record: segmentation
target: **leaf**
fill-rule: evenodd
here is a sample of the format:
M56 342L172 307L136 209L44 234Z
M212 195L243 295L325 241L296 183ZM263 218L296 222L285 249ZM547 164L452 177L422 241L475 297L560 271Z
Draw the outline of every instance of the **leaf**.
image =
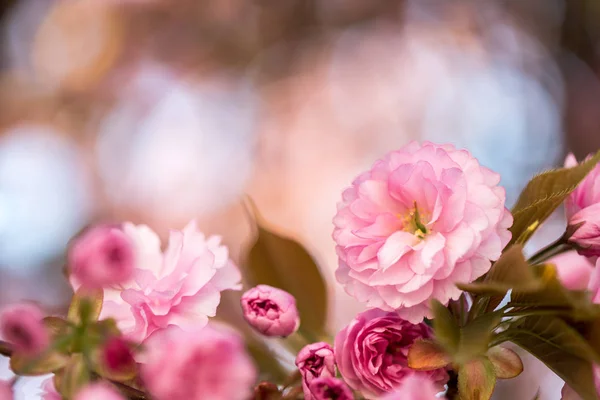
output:
M577 186L600 160L600 151L593 156L575 167L557 169L543 173L533 178L522 192L512 212L515 221L511 227L512 237L510 244L517 243L523 244L532 236L535 231L552 213Z
M492 363L497 379L511 379L521 374L524 368L522 361L518 354L512 350L501 346L497 346L488 350L487 357Z
M448 309L437 300L433 299L431 305L434 316L433 323L433 328L437 342L441 344L446 351L451 354L455 354L458 349L460 337L460 330L457 322Z
M78 391L86 385L91 379L90 373L86 367L82 353L77 353L72 355L62 374L60 381L60 388L57 388L62 396L68 399L72 399Z
M327 289L322 276L314 260L302 246L293 240L280 236L270 231L263 226L259 216L257 216L257 224L258 236L246 259L247 275L248 283L252 285L264 284L279 288L292 294L296 299L301 321L301 329L305 332L310 332L317 335L325 332L327 308Z
M541 308L562 309L576 320L594 319L600 317L600 306L592 303L588 291L574 291L566 289L559 280L557 274L555 265L549 264L543 264L530 267L530 268L538 278L537 279L540 283L540 287L534 291L523 291L518 288L514 289L511 295L511 301L507 304L518 309L527 308L532 310Z
M36 376L48 374L63 368L70 359L67 355L54 351L49 351L37 358L31 359L33 358L26 357L17 353L13 354L10 360L10 367L12 371L19 375L28 376Z
M97 320L102 309L103 299L103 290L92 290L80 288L73 296L69 307L67 319L74 324L78 324L82 322L82 317L88 322Z
M509 290L516 288L525 291L538 289L540 285L523 254L523 247L518 244L512 246L505 251L498 260L494 263L482 282L462 283L458 283L457 287L465 291L479 295L490 296L499 296L503 297Z
M62 318L53 316L50 316L43 318L43 323L51 337L54 338L66 335L69 330L69 323Z
M458 379L458 386L461 400L490 400L496 383L496 378L493 365L487 358L479 358L461 366L459 370Z
M451 359L449 355L445 352L443 348L433 341L424 339L419 339L412 344L409 350L408 357L408 363L409 367L415 370L429 371L445 367L450 363Z
M598 362L598 355L594 350L576 330L559 318L551 316L528 316L517 320L510 325L508 329L497 335L504 340L511 341L530 353L541 361L561 378L570 386L585 400L598 400L592 369L592 360Z
M485 355L487 353L489 344L494 330L500 322L502 318L502 313L498 312L492 312L477 317L460 330L460 339L458 353L456 356L458 362L463 362L468 361L477 356Z

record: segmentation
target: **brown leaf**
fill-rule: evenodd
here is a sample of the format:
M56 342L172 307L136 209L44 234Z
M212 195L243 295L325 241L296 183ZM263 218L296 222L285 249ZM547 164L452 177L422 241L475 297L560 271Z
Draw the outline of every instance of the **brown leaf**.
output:
M64 367L70 358L66 355L55 351L48 351L37 358L32 358L26 357L17 353L13 354L10 360L10 367L12 371L19 375L28 376L37 376L51 373Z
M102 309L103 301L103 290L92 290L80 288L73 296L69 307L67 319L71 322L75 324L81 323L81 318L82 316L86 318L88 322L97 320Z
M246 259L245 265L247 269L246 277L251 285L265 284L282 289L293 295L296 299L301 321L301 329L318 335L325 333L325 328L327 312L327 289L323 278L317 265L305 248L295 241L281 236L267 229L262 225L262 221L257 217L257 224L258 236Z
M524 244L533 234L537 229L578 185L600 160L600 151L594 156L575 167L557 169L543 173L533 178L522 192L512 212L514 218L514 222L511 228L512 235L511 244L516 243Z
M497 335L504 340L511 341L530 353L541 361L575 390L584 400L598 400L592 369L592 360L598 360L598 355L594 350L578 332L564 321L559 318L551 316L528 316L517 320L510 325L508 329Z
M487 356L494 366L494 370L498 379L510 379L519 375L523 370L523 364L521 359L517 353L510 349L499 346L489 349Z
M487 358L479 358L471 361L461 366L459 370L458 379L458 385L461 400L489 400L494 390L496 382L496 378L493 365Z
M417 370L421 370L425 371L438 369L446 366L450 363L451 359L441 346L431 340L419 339L413 343L409 350L408 357L408 364L410 368Z

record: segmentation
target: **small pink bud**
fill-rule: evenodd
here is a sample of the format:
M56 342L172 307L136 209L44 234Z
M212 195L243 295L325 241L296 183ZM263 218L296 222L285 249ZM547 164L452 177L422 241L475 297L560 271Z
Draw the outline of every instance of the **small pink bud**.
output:
M1 336L14 347L15 352L30 356L34 356L45 350L49 344L50 339L47 331L42 321L44 316L38 307L32 304L21 303L8 306L4 309L0 315L0 328Z
M352 392L342 380L331 377L321 377L313 380L309 387L313 400L353 400L354 398Z
M82 234L74 243L69 252L69 266L72 275L81 285L90 288L99 288L124 282L130 279L133 273L135 261L135 257L133 244L129 238L121 229L111 226L97 226Z
M335 377L336 372L334 352L332 346L324 342L318 342L305 346L298 354L295 362L303 378L303 387L306 399L308 397L310 383L315 379L321 377Z
M121 373L135 368L135 361L129 344L121 337L113 337L107 341L103 348L102 354L104 363L109 372L117 373Z
M12 388L9 382L4 381L0 380L0 400L13 400L13 393Z
M108 384L100 382L102 383L97 383L91 384L79 391L75 397L75 400L125 400L125 397L121 395L118 391Z
M261 333L267 336L277 336L286 337L293 333L298 329L300 321L294 297L285 291L266 285L259 285L245 292L241 299L241 304L243 311L245 320L254 328Z

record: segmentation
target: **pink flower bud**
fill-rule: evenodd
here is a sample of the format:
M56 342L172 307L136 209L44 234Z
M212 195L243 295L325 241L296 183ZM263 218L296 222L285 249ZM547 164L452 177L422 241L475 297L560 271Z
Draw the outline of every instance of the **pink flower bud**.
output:
M34 356L45 350L49 344L49 335L42 321L44 316L39 308L32 304L21 303L8 306L4 309L0 315L0 328L1 336L13 346L15 352L30 356Z
M600 256L600 164L598 164L586 177L568 197L565 202L566 214L569 226L572 230L575 226L579 226L569 239L570 243L574 244L580 254L589 257ZM575 158L569 154L564 166L571 167L577 164Z
M69 267L74 279L83 286L90 288L98 288L125 282L130 279L133 273L135 261L135 255L133 245L130 239L121 229L110 226L97 226L89 230L76 240L69 252Z
M113 337L107 341L102 350L102 356L103 362L108 371L114 373L121 373L135 369L135 361L129 344L121 337Z
M353 400L354 398L352 392L342 380L331 377L321 377L313 380L309 386L311 395L314 400Z
M125 397L118 392L115 388L106 383L100 382L102 383L97 383L91 384L79 391L75 397L75 400L125 400Z
M335 363L335 359L332 346L327 343L323 342L317 342L304 347L298 354L295 362L303 378L303 389L306 399L311 399L310 395L309 384L315 379L321 377L335 377L336 372Z
M245 292L241 299L241 304L244 314L245 320L254 328L261 333L267 336L277 336L286 337L293 333L298 329L300 322L295 300L293 296L282 290L266 285L259 285Z
M8 382L0 380L0 400L13 400L13 394L11 385Z

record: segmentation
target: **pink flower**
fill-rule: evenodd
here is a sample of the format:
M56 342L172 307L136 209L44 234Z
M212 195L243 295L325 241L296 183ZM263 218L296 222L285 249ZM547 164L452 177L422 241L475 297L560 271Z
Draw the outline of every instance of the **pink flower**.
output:
M176 327L157 332L149 340L141 367L141 378L155 400L244 400L250 397L256 376L256 370L244 347L242 340L237 334L208 326L198 331L185 332Z
M44 316L41 310L36 306L32 304L21 303L11 305L5 308L0 315L0 332L2 337L11 344L16 352L29 356L34 356L42 352L48 347L50 339L47 331L43 323Z
M102 349L102 362L109 372L118 373L135 369L136 363L130 345L122 337L114 337L107 340Z
M293 333L298 329L300 322L295 299L292 295L283 290L266 285L259 285L244 293L241 299L241 304L245 320L254 328L259 332L267 336L277 336L286 337Z
M115 285L123 283L131 278L135 263L135 256L132 242L129 238L120 228L111 226L98 226L88 230L76 239L69 252L68 259L70 271L73 277L80 285L91 288L99 288L110 285Z
M435 400L437 394L441 391L437 389L433 381L424 376L414 374L416 375L410 375L406 377L398 388L398 390L385 396L382 400Z
M342 380L331 377L320 377L313 380L309 386L312 399L317 400L353 400L354 398L352 392Z
M458 299L461 293L454 283L473 281L489 270L492 261L498 258L511 236L508 229L512 224L512 216L505 206L505 190L498 186L500 176L481 165L466 150L456 150L453 146L411 142L401 150L392 152L374 164L372 169L355 178L352 186L344 191L334 221L335 228L333 234L339 259L336 277L348 293L369 307L398 312L406 320L415 323L431 316L429 301L433 297L446 305L450 299Z
M98 383L91 384L84 388L76 394L74 400L125 400L125 397L121 395L118 391L107 383L102 382Z
M594 265L585 257L580 255L575 251L568 251L552 258L549 262L555 264L559 280L560 280L565 287L571 290L583 290L587 289L592 273L594 270Z
M335 339L335 356L340 373L349 386L359 391L368 398L372 397L376 398L396 390L398 386L402 384L405 378L412 375L420 375L433 380L436 385L442 386L446 383L448 376L444 369L424 372L418 372L408 368L407 359L408 350L416 339L431 337L431 329L423 323L413 324L400 318L396 313L383 311L374 309L361 313L346 327L339 332Z
M114 285L104 288L104 303L100 318L115 318L121 331L132 341L141 342L157 330L174 324L185 330L194 330L205 325L208 321L208 317L214 316L220 301L221 291L229 289L240 290L240 271L229 258L227 248L220 244L220 237L214 236L207 238L198 231L195 223L191 222L181 231L171 231L167 248L163 254L160 248L160 240L154 232L144 225L136 226L130 223L123 224L123 231L134 244L136 263L132 280L120 285ZM70 281L76 289L78 284L75 280Z
M11 385L7 382L2 380L0 380L0 400L13 400L13 393Z
M57 392L55 387L54 385L53 378L49 378L43 382L42 387L43 392L41 396L42 400L62 400L62 396Z
M335 359L333 349L328 343L322 342L317 342L306 346L299 352L296 358L295 363L301 373L303 380L303 391L305 395L305 400L310 400L311 396L309 388L312 381L317 378L322 377L336 377Z
M572 244L576 245L578 252L582 255L590 257L600 256L600 164L598 164L586 177L568 197L565 202L566 214L569 226L574 226L583 223L574 233L569 240ZM577 165L577 161L571 153L565 161L565 167L571 167Z

